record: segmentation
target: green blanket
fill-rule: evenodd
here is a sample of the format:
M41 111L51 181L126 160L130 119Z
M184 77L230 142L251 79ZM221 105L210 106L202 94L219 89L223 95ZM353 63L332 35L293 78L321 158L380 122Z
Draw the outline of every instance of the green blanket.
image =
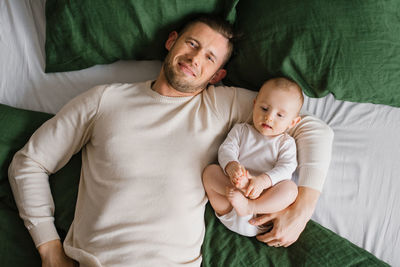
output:
M206 214L206 235L202 250L204 267L229 266L250 266L254 267L279 266L339 266L343 267L348 266L389 266L373 255L313 221L309 221L305 229L296 242L288 248L281 247L277 248L268 246L260 242L255 238L250 238L237 235L232 232L222 225L216 217L210 205L207 205Z
M297 242L289 248L271 248L253 238L248 238L232 233L220 224L208 204L205 215L206 225L206 233L202 252L204 256L203 266L303 266L388 266L369 253L314 222L309 223ZM18 109L0 104L0 241L0 266L14 267L35 266L41 266L40 259L30 236L18 214L8 180L7 171L13 156L28 140L34 131L44 122L53 115ZM76 154L67 165L55 174L50 176L50 182L55 204L55 223L60 236L64 238L73 219L79 181L81 162L80 154Z

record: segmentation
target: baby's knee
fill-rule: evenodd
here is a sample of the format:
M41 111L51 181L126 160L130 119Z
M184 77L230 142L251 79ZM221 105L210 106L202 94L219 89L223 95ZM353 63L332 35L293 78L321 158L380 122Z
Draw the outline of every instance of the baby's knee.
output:
M293 200L293 201L297 198L298 192L298 187L296 183L291 180L288 180L288 191L291 196L292 196Z
M219 165L215 164L211 164L207 166L206 166L203 171L203 175L202 175L203 177L207 176L211 176L211 175L216 173L219 168L220 168Z
M215 181L223 179L220 177L222 172L223 175L223 172L221 168L218 164L210 164L212 165L208 165L203 171L202 176L203 184L211 184L215 183Z
M297 198L298 192L298 187L296 183L291 180L285 180L280 183L283 183L285 192L286 192L289 197L294 200Z
M202 181L204 188L207 191L205 192L209 192L213 186L213 181L212 181L214 178L215 166L217 165L213 164L212 165L208 165L208 166L204 168L202 175Z

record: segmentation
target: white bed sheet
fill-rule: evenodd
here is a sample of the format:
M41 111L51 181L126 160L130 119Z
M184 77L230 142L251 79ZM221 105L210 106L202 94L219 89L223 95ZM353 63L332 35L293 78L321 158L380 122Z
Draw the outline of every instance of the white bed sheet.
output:
M400 199L400 163L400 140L398 136L400 129L400 109L382 105L354 103L335 100L331 94L321 99L307 99L305 103L306 109L319 117L331 126L335 134L331 164L321 197L318 203L313 219L319 223L367 250L393 266L400 266L400 211L399 207Z
M45 0L0 0L0 102L4 104L39 111L55 113L69 100L80 93L96 85L117 82L121 83L142 81L156 78L161 65L160 61L120 61L113 64L97 66L81 71L45 74L44 70L45 66Z
M400 253L396 253L400 245L400 193L400 141L397 136L400 131L400 109L382 105L365 104L336 101L332 95L319 99L306 98L304 108L329 124L335 132L332 160L327 179L313 219L328 228L394 266L400 266ZM161 65L160 61L121 61L108 65L97 66L81 71L48 74L44 74L45 58L44 46L45 42L45 0L0 0L0 103L32 110L54 113L73 97L95 85L116 82L131 82L142 81L156 78Z

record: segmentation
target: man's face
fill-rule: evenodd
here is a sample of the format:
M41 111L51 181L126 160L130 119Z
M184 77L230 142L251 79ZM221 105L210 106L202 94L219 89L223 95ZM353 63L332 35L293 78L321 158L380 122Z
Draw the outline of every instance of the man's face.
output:
M176 32L171 33L167 42L166 46L169 51L163 66L165 76L167 81L175 90L186 93L193 93L204 89L210 83L214 83L223 78L225 70L220 69L228 52L228 40L223 36L205 24L201 23L196 23L185 31L179 38Z

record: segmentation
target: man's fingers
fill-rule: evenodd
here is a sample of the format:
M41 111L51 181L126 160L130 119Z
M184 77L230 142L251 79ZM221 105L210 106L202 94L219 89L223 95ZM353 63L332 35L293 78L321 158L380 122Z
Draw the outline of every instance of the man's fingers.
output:
M263 215L253 218L250 220L249 221L250 224L258 226L266 223L270 221L276 217L272 214L263 214Z
M288 247L293 244L296 240L292 240L294 241L289 241L282 245L285 247Z
M267 244L268 246L279 247L286 247L292 244L282 238L282 236L280 236L275 232L277 231L272 230L272 231L256 236L257 239L262 242Z
M278 242L272 233L273 232L269 232L267 233L258 235L258 236L255 237L260 241L264 243L266 243L270 246L273 246L277 244Z

